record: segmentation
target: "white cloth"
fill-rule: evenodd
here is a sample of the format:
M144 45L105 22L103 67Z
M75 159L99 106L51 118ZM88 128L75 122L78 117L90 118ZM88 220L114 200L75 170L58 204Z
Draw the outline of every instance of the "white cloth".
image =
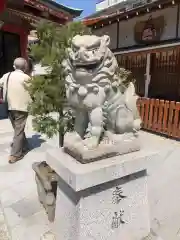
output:
M31 101L31 98L28 92L25 90L24 85L26 82L30 80L30 77L22 71L20 70L16 70L12 72L9 79L8 88L7 100L8 102L8 109L10 110L14 110L27 112L28 110L28 106ZM4 86L3 87L3 98L5 98L6 91L7 91L6 87L7 85L7 81L9 73L8 73L4 75L3 76L0 80L0 85Z

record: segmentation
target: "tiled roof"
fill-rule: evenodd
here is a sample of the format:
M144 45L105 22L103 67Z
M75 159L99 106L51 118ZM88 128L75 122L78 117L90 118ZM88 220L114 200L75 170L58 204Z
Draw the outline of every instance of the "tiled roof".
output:
M36 3L38 7L38 4L42 4L47 6L48 5L53 7L60 11L61 10L70 14L74 17L76 17L80 16L83 11L82 9L77 9L66 6L56 2L57 1L47 0L24 0L24 2L28 4L29 3L33 3L33 5L36 5Z
M104 16L103 16L92 18L83 19L83 23L88 26L91 25L98 23L100 21L105 19L109 17L108 15Z
M58 8L70 13L71 14L75 16L80 16L83 11L82 9L73 8L68 6L66 6L62 4L55 2L57 1L47 0L43 0L44 3L48 3L56 7L57 8Z

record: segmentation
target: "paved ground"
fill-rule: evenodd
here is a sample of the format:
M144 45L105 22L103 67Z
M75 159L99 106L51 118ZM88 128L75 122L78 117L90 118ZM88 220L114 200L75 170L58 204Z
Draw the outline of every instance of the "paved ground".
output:
M45 160L45 154L48 149L58 146L57 138L45 142L38 134L32 131L31 123L27 125L27 134L33 149L21 162L10 166L7 162L9 147L12 136L12 129L8 120L0 120L0 198L1 204L9 230L13 240L40 240L42 233L50 231L51 227L48 221L43 208L38 201L36 187L34 179L34 173L31 166L33 162ZM143 240L176 240L180 239L180 160L180 143L176 141L170 140L154 135L145 132L141 132L142 144L143 148L159 152L159 156L152 162L149 163L148 171L149 179L149 198L151 222L151 234ZM0 210L0 240L8 240L4 223ZM37 233L35 239L34 237L33 232Z
M32 163L36 161L41 161L45 160L45 154L46 150L52 148L53 144L55 147L58 143L56 139L49 141L48 144L37 134L32 131L30 124L28 124L26 130L29 141L33 148L33 149L22 161L17 163L13 165L9 165L7 161L9 152L9 146L12 139L12 135L13 131L10 124L8 120L0 120L0 196L1 206L5 215L5 219L8 224L8 228L13 240L25 240L23 239L32 240L40 240L41 234L50 231L50 225L45 214L44 210L38 201L36 186L34 179L34 173L32 170ZM5 240L8 238L1 238L0 234L0 240ZM34 238L34 233L36 233L36 238ZM0 226L0 232L1 230L1 224Z
M151 226L151 230L152 234L147 240L155 239L160 240L176 240L180 239L180 188L179 184L180 180L180 163L179 159L180 153L180 142L171 140L154 135L150 134L143 133L143 142L144 148L151 148L159 152L159 156L153 162L149 164L148 172L149 178L149 200L150 208Z

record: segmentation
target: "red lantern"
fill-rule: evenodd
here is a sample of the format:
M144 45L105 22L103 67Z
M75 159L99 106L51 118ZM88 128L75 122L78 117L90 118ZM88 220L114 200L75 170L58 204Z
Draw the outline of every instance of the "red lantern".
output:
M4 11L6 5L6 1L8 0L0 0L0 14L3 10Z

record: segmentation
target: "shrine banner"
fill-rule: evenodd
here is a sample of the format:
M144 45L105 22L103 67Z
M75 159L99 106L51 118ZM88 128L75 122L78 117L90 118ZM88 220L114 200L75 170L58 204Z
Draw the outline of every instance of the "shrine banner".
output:
M140 44L147 43L151 43L160 41L164 28L165 23L164 16L160 16L155 18L153 18L150 16L148 20L139 22L136 23L134 30L134 38L136 42Z
M0 0L0 14L3 10L4 12L4 10L6 6L6 1L8 0Z

